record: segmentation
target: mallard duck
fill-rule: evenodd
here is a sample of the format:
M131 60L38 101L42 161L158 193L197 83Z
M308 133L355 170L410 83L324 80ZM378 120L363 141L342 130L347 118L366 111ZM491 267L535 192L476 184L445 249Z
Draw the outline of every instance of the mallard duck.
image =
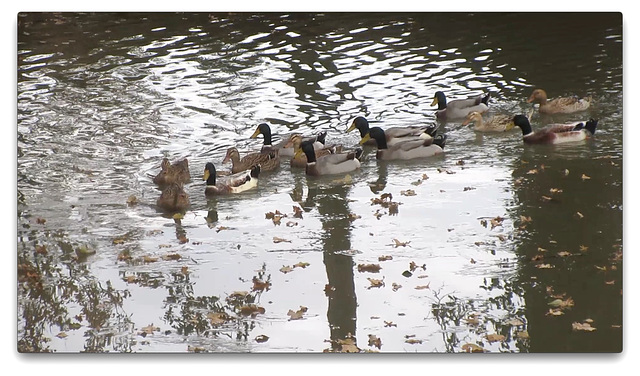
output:
M372 138L376 141L378 149L376 155L376 159L387 160L404 160L427 157L442 154L446 139L446 135L439 135L434 138L426 139L422 139L418 138L397 143L393 145L388 145L386 140L385 131L379 127L372 127L360 142L362 144Z
M481 113L488 111L488 102L490 98L490 93L488 93L484 96L480 95L465 99L459 99L448 102L445 95L442 91L437 91L434 96L431 106L438 105L438 109L436 112L436 117L440 120L450 120L463 119L471 112L475 111Z
M190 203L188 194L184 191L182 183L171 183L165 188L160 196L157 201L157 206L166 211L178 212L185 211L189 207Z
M261 166L261 171L271 171L277 169L280 164L280 160L278 151L271 151L267 153L250 153L246 155L241 159L238 151L235 147L231 147L227 151L226 155L222 162L223 163L232 162L232 168L231 170L233 174L250 169L254 166L260 164Z
M221 195L239 193L255 187L257 186L258 178L261 169L261 165L256 165L251 168L251 170L247 170L231 175L220 178L217 178L215 166L210 162L208 162L205 167L203 178L206 182L205 195L209 196L216 195Z
M539 112L547 114L562 113L572 113L585 110L590 106L592 98L590 97L583 98L573 97L560 97L552 100L548 100L546 92L541 89L535 89L527 100L528 103L539 103Z
M359 159L362 155L362 149L358 149L352 152L346 153L339 153L331 154L316 158L315 152L312 143L308 141L302 143L300 148L294 155L294 159L299 154L304 153L307 159L306 172L307 175L316 176L324 175L341 174L356 170L360 167L360 161Z
M303 153L295 153L301 148L301 144L304 142L302 136L297 134L291 136L290 141L293 146L294 153L295 157L292 157L290 161L291 167L298 168L305 168L307 164L307 156ZM321 149L316 149L314 143L314 150L316 159L331 154L338 153L343 149L339 146L330 147L326 147Z
M529 120L525 115L516 115L513 119L514 125L522 128L523 141L528 144L557 144L561 143L581 141L595 134L597 124L597 120L591 119L585 123L571 124L553 124L538 130L534 132L531 127Z
M162 186L167 185L174 183L186 183L190 181L190 174L188 165L188 161L186 158L182 160L176 162L172 165L167 158L164 158L161 164L161 171L154 177L153 181L154 183Z
M392 127L385 129L385 133L387 144L389 146L399 142L407 140L407 139L419 137L419 138L428 139L432 138L437 130L438 126L416 126L396 127ZM351 125L347 130L348 133L357 128L362 138L368 133L370 128L367 119L361 116L357 116L353 121ZM362 145L376 145L375 139L371 139Z
M300 134L294 133L276 145L272 145L272 135L270 126L265 123L260 123L250 138L257 138L258 134L262 134L264 138L263 145L261 149L261 152L277 149L280 156L293 156L295 152L293 149L291 142L292 137ZM325 141L327 132L319 132L317 135L303 138L304 141L314 140L314 148L321 149L325 147Z
M504 132L510 130L514 127L512 116L501 114L497 114L492 117L487 119L483 119L482 114L474 110L473 112L469 113L462 123L463 126L473 124L473 130L480 132Z

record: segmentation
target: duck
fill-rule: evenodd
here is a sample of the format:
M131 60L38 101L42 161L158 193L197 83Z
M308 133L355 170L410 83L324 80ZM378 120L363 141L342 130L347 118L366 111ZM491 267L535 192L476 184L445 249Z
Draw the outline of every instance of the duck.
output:
M184 191L182 183L171 183L164 189L157 201L157 206L166 211L175 212L183 212L190 206L189 195Z
M292 157L295 152L292 146L291 141L292 137L301 134L297 133L292 134L287 138L276 145L272 145L272 135L270 126L266 123L260 123L250 138L257 138L261 133L264 138L261 152L271 151L272 150L277 149L280 156L285 156ZM327 132L321 132L316 135L302 138L305 141L314 140L314 148L321 149L325 147L325 141Z
M534 132L528 118L523 115L516 115L513 119L514 125L522 128L523 140L525 144L556 144L581 141L594 135L595 133L598 120L594 119L589 119L586 123L582 122L575 124L553 124L540 129Z
M153 178L153 182L158 185L163 186L169 185L173 183L186 183L190 181L190 175L187 158L178 161L173 164L171 164L168 158L164 158L161 163L161 171Z
M312 142L306 141L301 144L300 149L298 149L294 155L295 159L299 154L304 153L307 159L306 170L306 175L315 176L341 174L353 171L359 169L361 165L360 159L363 153L363 150L359 148L354 151L346 153L336 153L330 154L316 158L315 150L314 150Z
M274 150L264 153L258 152L254 153L250 153L241 158L239 153L236 147L230 147L227 151L226 155L222 162L223 163L232 162L231 172L234 174L250 169L257 164L261 164L261 171L272 171L278 168L280 164L280 160L278 150Z
M314 143L314 151L316 158L322 157L330 154L339 153L342 151L342 146L324 147L326 148L316 149ZM304 153L300 153L296 156L291 158L290 162L291 168L305 168L307 164L307 158ZM297 152L301 147L301 145L304 141L300 134L296 134L291 136L290 141L289 141L292 145L294 152Z
M219 178L217 177L215 167L213 163L209 162L205 165L203 180L206 181L205 196L210 196L232 194L239 193L248 190L257 186L259 176L261 169L260 165L253 166L250 170L246 170L235 174Z
M488 104L490 97L490 93L487 93L485 96L481 95L465 99L459 99L448 102L443 91L437 91L434 96L431 106L438 105L438 109L436 112L436 118L443 121L448 120L457 120L465 118L469 113L475 111L481 113L488 111Z
M434 126L416 126L392 127L385 129L385 133L387 145L392 145L410 138L417 138L431 139L438 129L438 125ZM348 133L357 128L362 138L369 132L370 127L367 119L361 116L357 116L353 121L351 125L346 132ZM375 146L377 142L373 139L370 140L360 145L370 145Z
M479 132L503 132L511 130L514 126L513 121L513 117L509 115L497 114L485 120L480 112L474 111L469 113L462 123L463 126L473 124L473 130Z
M541 113L548 114L564 113L565 114L583 111L589 108L592 100L590 96L585 98L571 97L560 97L550 100L548 100L546 92L542 89L535 89L527 100L527 103L538 103L539 107L538 111Z
M433 138L427 139L422 139L418 138L396 143L393 145L388 145L386 141L385 130L379 127L372 127L360 142L362 144L366 142L371 138L375 140L377 144L376 158L380 160L407 160L411 159L429 157L443 153L446 140L446 135L439 135Z

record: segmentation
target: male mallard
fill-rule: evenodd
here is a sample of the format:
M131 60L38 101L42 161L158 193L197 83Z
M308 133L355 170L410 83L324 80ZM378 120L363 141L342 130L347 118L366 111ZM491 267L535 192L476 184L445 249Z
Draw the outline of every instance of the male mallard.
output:
M528 103L539 103L539 112L547 114L562 113L572 113L585 110L589 108L592 98L590 97L583 98L573 97L561 97L548 101L546 92L541 89L535 89L527 100Z
M238 151L235 147L231 147L227 151L226 155L222 162L223 163L232 162L232 168L231 170L233 174L250 169L254 166L260 164L261 166L261 171L272 171L279 167L280 163L279 154L277 150L266 153L251 153L246 155L241 159Z
M171 183L165 188L160 196L157 201L157 206L166 211L178 212L185 211L189 207L190 203L188 194L184 191L182 183Z
M302 142L300 149L294 154L294 159L299 154L303 153L307 156L306 174L314 176L337 174L340 174L356 170L360 167L360 158L362 154L362 149L357 149L356 151L347 153L339 153L331 154L316 158L315 152L311 141Z
M393 145L388 145L386 140L385 131L379 127L372 127L367 135L361 139L360 144L363 144L372 138L376 141L378 149L376 155L376 159L389 160L395 160L400 159L405 160L432 156L444 153L443 149L445 145L446 139L446 135L439 135L434 138L426 139L415 138L407 141L399 142Z
M261 152L269 151L274 149L278 150L280 156L293 156L294 152L291 142L291 138L298 134L296 133L292 134L287 138L283 140L277 145L272 145L272 135L270 126L265 123L260 123L250 138L257 138L258 134L262 134L264 138L263 145L261 149ZM303 141L313 140L315 149L319 149L324 148L325 140L327 132L321 132L315 136L305 137Z
M465 99L459 99L448 102L445 95L442 91L437 91L434 96L431 106L438 105L438 109L436 112L436 117L440 120L453 120L465 118L470 112L474 111L482 113L486 112L488 109L488 102L490 98L490 93L487 93L484 97L481 95Z
M188 161L186 158L182 160L176 162L172 165L167 158L164 158L161 164L161 171L154 177L153 181L154 183L162 186L167 185L174 183L185 183L190 181L190 174L188 165Z
M385 129L385 133L387 144L389 146L399 142L407 140L407 139L419 137L425 139L431 139L437 130L438 126L416 126L392 127ZM357 116L353 121L351 125L347 130L347 133L357 128L362 138L368 133L370 128L367 119L361 116ZM375 139L371 139L363 145L376 145Z
M522 129L523 137L523 141L528 144L557 144L561 143L581 141L591 136L595 133L598 120L591 119L585 123L571 124L553 124L538 130L534 132L531 127L529 120L525 115L516 115L513 119L514 124Z
M303 153L295 153L301 148L301 144L304 142L302 136L298 134L291 135L290 142L293 146L293 148L295 157L292 157L290 161L291 167L298 168L305 168L307 164L307 156ZM340 152L341 148L340 146L331 148L327 147L320 149L316 149L314 143L314 150L316 158L322 157L333 153Z
M466 119L462 123L463 126L473 123L473 130L480 132L502 132L510 130L514 127L512 116L500 114L497 114L488 119L484 120L481 113L474 111L467 115Z
M208 162L205 167L203 178L206 182L205 195L209 196L214 195L221 195L239 193L257 186L258 178L261 169L260 165L256 165L251 168L251 170L247 170L231 175L219 178L216 175L216 170L212 162Z

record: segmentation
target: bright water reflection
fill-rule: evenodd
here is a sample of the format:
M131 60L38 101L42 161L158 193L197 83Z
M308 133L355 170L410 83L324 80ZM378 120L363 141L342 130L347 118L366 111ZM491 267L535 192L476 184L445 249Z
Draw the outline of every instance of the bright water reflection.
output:
M394 352L460 352L477 345L488 351L621 351L622 131L622 43L620 14L241 14L20 14L18 36L18 201L19 351L254 352L290 352L354 349ZM268 121L279 138L295 129L307 133L328 130L329 142L354 146L359 136L345 133L348 121L358 114L381 126L436 123L430 104L435 90L444 90L450 98L492 92L492 112L514 114L529 111L525 99L536 85L552 95L593 95L596 104L584 114L534 118L535 125L594 117L600 119L597 137L586 144L559 148L525 148L518 133L480 135L453 122L440 127L449 137L446 155L418 162L378 163L369 149L361 170L344 177L309 179L285 161L278 172L262 176L259 190L237 196L206 200L200 178L205 162L220 163L227 148L235 144L242 152L258 149L262 140L248 139L258 123ZM191 208L180 221L158 212L154 205L159 193L151 180L164 156L172 160L188 157L193 182L185 187L191 198ZM572 298L575 305L560 318L548 314L550 300ZM399 205L396 213L371 201L388 192ZM597 332L572 332L571 324L591 318ZM287 215L278 226L264 215L277 210ZM307 307L300 321L289 316L302 306ZM380 264L380 273L365 272L366 264ZM129 195L137 196L139 205L127 206ZM302 208L302 218L294 217L294 206ZM498 216L504 220L494 227L489 221Z

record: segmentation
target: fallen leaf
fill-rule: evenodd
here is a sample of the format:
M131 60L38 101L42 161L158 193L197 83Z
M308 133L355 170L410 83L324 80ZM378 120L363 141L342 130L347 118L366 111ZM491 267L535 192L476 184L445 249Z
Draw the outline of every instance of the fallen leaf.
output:
M303 210L299 207L297 206L293 206L294 213L293 216L294 218L298 218L302 219L303 218L302 213L303 215Z
M385 328L386 327L397 327L397 324L394 323L390 321L384 321Z
M254 276L252 280L253 284L252 291L262 291L266 290L268 291L271 285L272 284L268 281L264 281ZM247 293L249 292L244 292Z
M400 192L402 194L400 195L407 196L415 196L416 194L414 190L404 190Z
M219 232L224 230L228 230L231 228L224 226L220 226L216 228L216 232Z
M382 344L381 339L374 335L370 334L368 336L368 346L374 346L380 349Z
M564 170L564 175L567 176L569 175L569 170L567 169Z
M35 252L38 254L46 255L48 253L47 250L46 246L42 245L37 245L35 248Z
M401 288L403 286L398 284L397 285L394 281L394 283L392 283L392 289L394 292Z
M298 320L303 318L304 313L306 313L308 309L307 307L301 306L300 305L300 309L296 311L294 311L290 309L287 314L289 316L290 316L289 320Z
M587 322L583 323L573 322L572 325L572 329L575 331L594 331L597 329L596 328L591 326L591 324Z
M473 353L484 352L484 348L475 344L469 343L467 343L461 346L462 350L469 353Z
M162 256L162 259L166 261L171 260L179 260L183 257L181 255L176 253L171 253L173 254L167 254Z
M537 268L542 269L551 269L556 267L550 264L539 264L534 266Z
M468 191L477 189L474 187L465 187L464 186L463 191Z
M298 222L288 221L286 224L287 227L291 227L299 225L298 224Z
M62 339L63 338L65 338L69 336L64 332L60 332L55 336Z
M153 324L148 325L148 326L141 328L143 334L153 334L153 332L157 332L161 330L159 329L161 328L153 326Z
M357 266L358 272L364 272L377 273L381 270L381 266L378 264L360 264Z
M393 259L393 257L389 255L387 256L382 256L378 257L378 261L388 261Z
M39 224L44 224L46 223L46 219L38 217L37 219L36 217L36 223Z
M415 262L411 261L409 265L410 269L412 272L416 270L418 268L423 268L421 269L426 270L426 264L424 264L421 266L416 264Z
M254 317L258 314L263 314L267 311L264 308L259 306L255 304L246 304L248 305L241 306L239 309L240 313L245 316L249 316Z
M557 308L553 309L554 308L550 308L548 312L544 315L549 316L559 316L564 314L564 313L561 309Z
M584 218L584 216L581 212L577 211L579 212L576 212L576 216L580 219Z
M561 193L564 191L561 189L555 188L551 188L550 191L550 193L554 194Z
M543 195L542 197L541 195L541 200L544 202L548 202L553 200L553 198Z
M395 238L393 240L394 244L393 244L396 248L400 246L404 247L410 244L410 241L406 242L402 242Z
M415 289L418 290L430 289L430 284L426 285L416 286Z
M187 347L188 352L199 353L204 353L208 351L203 347L200 347L188 345L188 349Z
M496 334L489 334L484 337L490 342L500 342L505 340L505 336L504 335Z
M207 318L208 318L212 326L218 326L223 324L227 321L231 320L230 316L224 312L211 312L207 314Z
M472 264L476 264L477 263L472 257L470 260L471 265Z
M269 337L265 335L259 335L255 337L255 341L259 343L261 343L265 342L269 340Z
M414 344L422 344L423 341L422 340L410 338L411 339L407 339L406 338L405 343Z
M377 288L382 287L385 285L383 279L381 280L377 279L367 278L371 284L368 288L367 286L368 289L376 287Z
M288 240L282 238L276 237L274 235L273 240L273 242L276 243L287 242L292 243L290 242L292 241Z
M530 338L528 332L529 331L520 331L516 333L516 337L519 339L528 339Z
M348 216L348 220L353 221L357 219L360 219L361 217L360 215L352 214L354 213L349 213Z
M584 180L588 180L592 178L586 175L587 174L582 174L581 178L584 182Z
M613 285L615 284L615 280L610 280L612 281L605 281L605 284L608 285Z
M293 268L289 266L283 266L283 267L279 269L279 271L285 274L293 271Z
M529 215L528 217L526 216L520 215L520 221L524 223L528 223L532 222L532 219Z
M551 302L548 303L548 305L554 308L558 308L563 309L570 308L574 306L574 302L572 298L568 296L568 298L564 300L562 299L556 299Z
M339 352L348 353L357 353L361 351L357 346L354 338L346 338L344 339L339 339L338 338L337 343L339 346Z
M558 252L557 255L561 257L565 257L573 255L570 252L566 251L560 251L562 252Z
M156 257L154 257L146 255L142 257L142 259L144 263L148 263L157 262L158 260L158 258Z
M505 324L513 326L521 326L525 324L523 321L517 318L513 318L505 322Z
M310 265L309 263L305 262L299 262L293 265L294 268L299 267L304 269L305 268Z
M532 174L537 174L538 172L538 170L536 169L532 169L530 170L525 174L531 175Z
M134 195L130 195L126 201L128 206L133 206L138 204L139 202L136 196Z
M502 222L504 221L504 218L498 216L490 220L491 225L491 229L492 229L498 226L502 226Z

